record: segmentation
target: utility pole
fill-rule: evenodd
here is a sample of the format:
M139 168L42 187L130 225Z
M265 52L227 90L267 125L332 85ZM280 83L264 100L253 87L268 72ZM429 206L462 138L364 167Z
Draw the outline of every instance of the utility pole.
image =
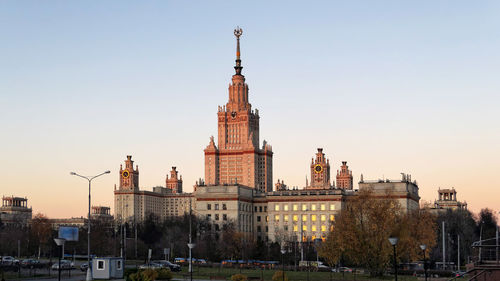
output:
M446 257L445 252L446 254L445 236L445 223L443 220L442 225L442 243L443 251L442 255L443 263L443 270L447 269L446 268Z
M458 247L457 245L458 250L457 265L458 265L457 270L460 271L460 237L461 236L457 235L457 239Z

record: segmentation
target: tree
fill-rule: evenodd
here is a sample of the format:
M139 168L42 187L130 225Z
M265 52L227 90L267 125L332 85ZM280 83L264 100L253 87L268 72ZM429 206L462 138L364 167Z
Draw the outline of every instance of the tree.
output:
M52 236L52 227L50 222L48 218L42 213L37 213L34 217L31 222L31 227L30 232L31 240L37 248L37 254L39 259L40 257L42 250L47 244L49 240Z
M392 248L388 240L391 235L399 238L398 249L398 258L410 260L419 257L419 244L425 243L432 247L435 242L434 217L427 211L418 211L405 214L397 202L388 196L383 199L372 196L374 191L367 189L358 191L358 195L346 202L346 207L332 224L333 229L319 250L319 254L327 260L330 265L334 265L341 259L369 270L372 276L381 276L391 260L392 254Z

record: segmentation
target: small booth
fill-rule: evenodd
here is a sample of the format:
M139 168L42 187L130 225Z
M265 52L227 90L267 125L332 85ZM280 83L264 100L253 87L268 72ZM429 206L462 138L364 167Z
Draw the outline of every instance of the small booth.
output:
M122 279L124 275L124 269L123 258L117 257L95 257L92 261L92 271L94 279Z

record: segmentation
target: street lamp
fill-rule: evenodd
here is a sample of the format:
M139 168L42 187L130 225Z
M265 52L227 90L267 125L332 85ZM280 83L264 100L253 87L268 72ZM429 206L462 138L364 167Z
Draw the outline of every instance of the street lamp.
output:
M188 243L187 246L188 244L189 252L189 267L190 277L190 281L194 280L192 278L193 273L192 264L192 250L195 246L195 243Z
M111 173L110 172L109 170L102 173L92 177L88 177L86 176L80 175L74 172L70 172L70 175L78 176L87 180L89 185L88 206L88 231L87 236L88 240L87 247L88 245L87 254L88 266L86 278L86 281L91 281L92 279L91 267L90 260L90 230L91 232L90 223L90 219L91 213L90 215L91 205L91 181L96 178L102 175Z
M425 281L427 281L427 271L426 264L425 251L427 246L425 244L421 244L420 247L423 252L424 264L424 271Z
M396 237L392 237L388 238L389 241L393 247L394 264L395 274L395 281L397 281L397 269L396 252L396 246L398 242L399 239Z
M285 281L285 276L284 261L284 254L286 253L286 249L283 247L281 248L282 260L282 281Z
M58 281L62 280L61 279L61 256L63 255L63 251L62 250L64 246L66 240L62 238L55 238L54 240L57 246L61 247L61 252L59 257L58 266Z

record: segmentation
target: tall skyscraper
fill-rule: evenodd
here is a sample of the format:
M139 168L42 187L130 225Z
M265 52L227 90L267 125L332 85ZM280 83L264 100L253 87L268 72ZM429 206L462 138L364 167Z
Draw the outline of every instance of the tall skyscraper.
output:
M325 155L322 148L317 148L316 159L311 159L311 163L310 167L311 171L311 181L310 186L306 186L306 189L327 189L331 188L330 181L330 168L329 159L326 159Z
M213 136L204 151L205 159L205 181L207 185L239 184L263 191L272 191L272 147L264 141L262 147L259 147L259 113L257 109L253 111L248 97L249 87L245 82L245 78L241 73L242 69L240 55L240 37L243 31L238 27L234 32L237 40L235 73L232 77L232 82L229 86L229 99L226 105L218 107L218 142L216 146Z
M337 174L336 179L337 188L353 190L353 180L352 171L350 171L345 160L342 163L341 170L337 170Z

